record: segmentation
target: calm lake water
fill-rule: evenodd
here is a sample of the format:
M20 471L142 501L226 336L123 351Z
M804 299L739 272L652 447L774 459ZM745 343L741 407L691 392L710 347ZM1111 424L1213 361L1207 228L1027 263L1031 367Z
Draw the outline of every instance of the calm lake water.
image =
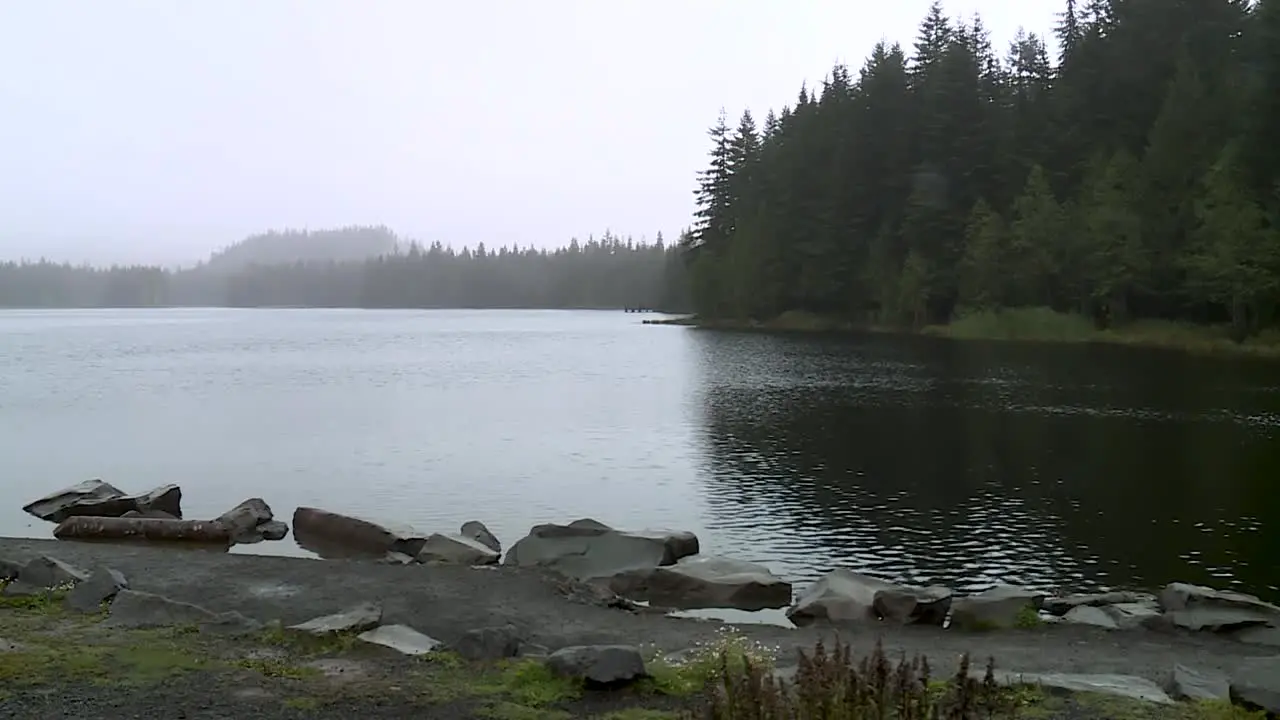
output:
M642 316L613 312L517 311L198 310L0 311L0 535L49 537L52 527L20 512L22 503L72 482L99 476L130 491L179 482L188 517L215 516L246 497L263 496L286 520L297 505L313 505L451 532L465 520L482 519L508 546L536 523L589 516L622 527L677 527L698 531L706 550L761 561L796 582L841 565L904 581L977 588L998 581L1062 590L1153 586L1178 578L1280 598L1280 364L1193 358L1171 353L1120 348L961 343L926 338L771 336L640 325ZM248 552L303 554L289 541L252 546Z

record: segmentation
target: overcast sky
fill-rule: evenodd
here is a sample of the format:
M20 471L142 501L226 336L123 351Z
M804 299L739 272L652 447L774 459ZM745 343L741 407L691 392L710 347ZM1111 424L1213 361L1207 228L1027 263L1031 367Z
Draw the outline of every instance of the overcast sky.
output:
M759 114L793 100L802 81L818 83L837 60L856 68L880 37L909 44L930 0L465 0L0 0L0 258L43 255L70 260L172 262L192 260L255 231L271 228L385 223L406 237L454 243L555 245L607 229L637 236L674 235L690 221L694 173L705 165L706 131L723 105L733 119L747 106ZM1040 34L1050 30L1059 0L953 0L945 5L953 17L981 13L1001 54L1019 26Z

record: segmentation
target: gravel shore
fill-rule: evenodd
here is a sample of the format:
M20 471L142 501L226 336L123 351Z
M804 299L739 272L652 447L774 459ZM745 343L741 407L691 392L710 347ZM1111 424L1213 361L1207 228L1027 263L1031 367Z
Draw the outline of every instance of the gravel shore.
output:
M382 604L384 624L403 623L446 643L456 642L468 629L513 624L530 642L550 648L587 644L638 644L650 652L670 653L715 640L723 624L632 612L570 600L561 583L539 572L507 567L484 569L257 556L82 543L0 538L0 558L20 561L43 553L80 567L108 566L125 574L132 588L219 611L237 611L262 622L298 623L370 600ZM186 672L152 679L153 688L141 693L56 672L20 688L0 688L0 717L51 718L143 717L192 718L458 717L500 717L488 704L478 710L474 700L453 700L437 691L449 679L431 674L445 671L381 652L358 657L348 671L326 667L304 687L287 686L298 678L249 673L239 641L217 637L199 651L213 657L239 657L231 666L207 667L197 662ZM951 672L962 652L983 660L990 655L1002 669L1031 673L1120 673L1163 682L1175 663L1228 673L1243 659L1275 652L1206 635L1144 631L1108 632L1087 627L1052 625L1023 630L970 634L933 628L877 626L866 631L842 633L858 649L868 649L879 639L889 654L926 654L939 673ZM739 624L736 628L755 642L779 648L780 664L791 662L796 647L812 647L825 631ZM619 693L581 698L568 715L605 717L615 707L634 707L638 701ZM23 644L22 630L12 621L0 623L0 640ZM147 646L182 642L172 653L190 657L192 640L164 636ZM425 696L432 709L428 716L421 712ZM84 637L68 636L68 643L83 643ZM660 708L673 709L678 703L664 701Z

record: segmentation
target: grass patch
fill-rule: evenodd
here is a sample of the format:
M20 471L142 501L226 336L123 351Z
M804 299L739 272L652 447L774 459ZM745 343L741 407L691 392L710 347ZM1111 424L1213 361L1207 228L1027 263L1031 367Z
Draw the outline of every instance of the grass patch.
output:
M261 644L278 647L298 654L312 656L342 654L350 651L360 643L356 633L333 633L319 636L304 632L293 631L276 625L262 631L257 638Z
M1081 343L1105 343L1175 349L1198 354L1253 355L1267 357L1280 357L1280 330L1270 329L1241 343L1232 342L1227 326L1211 326L1160 320L1139 320L1104 330L1097 330L1091 319L1076 314L1062 313L1043 307L1032 307L982 311L962 311L950 324L929 326L921 330L924 334L961 339Z
M751 667L772 671L778 650L752 641L730 627L720 628L718 636L709 643L697 645L678 659L656 657L645 663L651 677L641 682L641 689L648 692L676 697L689 697L702 692L715 681L722 678L726 672L739 674Z
M8 586L9 582L0 583L0 610L12 610L31 613L52 614L61 614L63 610L63 602L67 593L68 588L56 588L43 591L37 594L29 595L7 595L3 594L4 589Z
M477 687L506 697L524 706L539 707L577 699L582 696L583 688L580 682L557 675L542 662L535 660L518 660L503 664L491 681L481 680Z
M688 716L669 711L644 708L628 708L611 712L598 716L596 720L680 720Z
M1094 717L1115 720L1266 720L1266 712L1251 711L1224 700L1185 702L1172 705L1149 702L1103 693L1054 691L1037 688L1026 688L1027 695L1031 700L1019 708L1016 717L1027 720L1058 718Z
M236 666L259 674L266 677L299 680L304 680L319 677L323 674L315 668L300 666L282 659L256 658L242 658L231 663Z
M1030 606L1024 606L1017 613L1014 620L1014 627L1020 629L1033 629L1039 627L1044 623L1037 610Z

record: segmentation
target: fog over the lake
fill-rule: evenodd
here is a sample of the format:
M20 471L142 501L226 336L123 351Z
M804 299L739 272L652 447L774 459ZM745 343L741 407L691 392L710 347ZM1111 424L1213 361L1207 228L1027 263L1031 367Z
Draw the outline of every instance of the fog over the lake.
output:
M0 0L0 260L41 257L68 261L186 263L252 233L271 228L386 224L405 236L462 245L555 245L604 230L652 238L658 230L672 238L691 221L695 173L704 167L709 143L705 132L723 106L732 120L746 107L758 115L793 101L803 80L816 87L837 60L856 68L881 37L910 46L931 0L867 1L677 0L563 0L448 3L428 0L40 0ZM1000 54L1020 26L1049 35L1060 0L959 0L944 5L951 17L980 13Z

